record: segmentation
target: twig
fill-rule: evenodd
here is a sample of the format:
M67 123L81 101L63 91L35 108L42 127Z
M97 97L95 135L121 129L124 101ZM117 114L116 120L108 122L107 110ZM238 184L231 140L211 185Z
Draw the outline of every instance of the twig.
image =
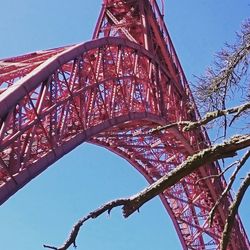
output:
M236 197L234 201L230 206L229 209L229 213L227 218L226 221L222 235L222 237L220 243L220 250L226 250L228 244L230 239L229 235L230 235L235 219L239 206L244 196L244 195L250 184L250 173L248 173L241 185L236 195Z
M236 176L242 167L250 156L250 150L246 152L246 153L238 163L235 170L231 176L229 180L229 182L226 188L222 193L221 195L217 200L215 204L211 210L209 214L209 222L210 226L212 225L213 221L214 214L216 209L220 203L221 201L227 194L231 188L236 177Z
M113 208L124 205L130 200L125 198L123 199L119 199L108 202L103 205L95 210L91 212L84 217L79 220L73 227L73 228L70 233L68 238L62 246L58 247L51 246L47 245L43 245L44 248L47 248L57 250L65 250L69 248L72 244L76 249L76 239L80 230L80 229L87 220L96 218L107 211L108 211L109 214Z
M43 245L44 248L53 249L54 250L58 250L58 248L46 245Z
M148 133L149 134L157 132L168 129L175 127L177 127L181 124L178 122L174 122L176 123L171 123L166 125L160 126L157 127L149 130Z
M244 112L248 109L240 108L237 112L233 117L231 121L230 122L229 126L231 126L234 121Z
M231 164L221 172L219 174L215 175L211 175L201 178L194 183L197 184L201 181L202 181L213 178L218 178L222 176L227 171L239 162L240 161L235 161L237 162L234 162Z

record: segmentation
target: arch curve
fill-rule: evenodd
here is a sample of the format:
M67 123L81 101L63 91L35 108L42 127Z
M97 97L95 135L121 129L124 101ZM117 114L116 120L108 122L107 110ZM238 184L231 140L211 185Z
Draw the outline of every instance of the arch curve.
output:
M144 64L149 62L152 67L152 74L156 74L157 63L153 61L148 52L136 44L119 38L105 38L73 46L50 58L19 80L15 82L0 94L1 144L1 160L2 164L1 175L2 188L10 183L18 184L17 178L26 170L31 171L33 165L43 160L50 164L51 157L57 159L62 155L73 149L77 144L86 140L96 133L116 124L134 119L144 118L151 115L160 118L160 108L157 102L157 86L149 86L150 82L149 76L143 68ZM132 82L139 79L138 90L134 89ZM125 65L121 65L124 58L131 60ZM109 59L110 67L106 70L104 66ZM70 141L77 141L71 146L66 146ZM116 74L115 80L108 74ZM123 96L123 100L119 99Z

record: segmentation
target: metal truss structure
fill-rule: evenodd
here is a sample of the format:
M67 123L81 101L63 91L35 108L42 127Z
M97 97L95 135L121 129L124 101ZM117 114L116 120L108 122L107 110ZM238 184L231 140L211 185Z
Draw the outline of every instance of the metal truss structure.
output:
M210 142L205 130L202 129L183 133L176 126L164 131L153 132L156 127L183 120L198 120L199 115L186 79L164 22L162 12L155 0L104 0L99 18L94 32L92 41L81 44L31 53L26 55L0 60L0 203L4 202L12 195L57 160L83 142L89 142L104 147L127 160L151 183L158 179L173 169L190 155L209 146ZM212 228L208 224L208 213L226 185L224 178L212 179L201 179L206 176L217 174L221 171L216 162L202 167L159 196L171 218L184 249L217 249L227 214L225 211L233 199L229 196L223 200L216 213ZM249 242L239 217L237 216L229 247L234 250L239 249L243 250L250 249Z

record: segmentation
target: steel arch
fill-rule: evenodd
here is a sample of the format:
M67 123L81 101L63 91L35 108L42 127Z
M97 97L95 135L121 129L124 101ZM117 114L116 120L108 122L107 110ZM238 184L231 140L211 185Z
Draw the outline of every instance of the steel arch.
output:
M19 189L58 159L84 141L88 141L106 148L128 160L151 183L172 169L188 156L194 150L205 146L198 143L197 136L193 132L181 133L175 128L160 133L150 133L151 129L159 125L170 123L180 118L185 120L190 118L185 110L187 103L176 103L178 93L169 79L169 75L157 60L153 58L149 52L137 44L120 38L108 37L62 49L46 60L19 80L11 82L7 88L3 88L0 98L1 140L0 149L1 173L0 199L2 203ZM211 208L213 201L208 188L204 182L201 189L195 183L202 176L202 172L196 172L162 194L161 198L174 223L184 249L190 249L208 245L217 246L221 227L209 228L206 220L207 212ZM218 213L215 220L217 224L221 225L221 217ZM6 86L6 79L2 81L2 86ZM173 103L179 106L172 109ZM207 168L203 166L203 171L207 172Z
M211 144L204 128L191 132L180 132L176 126L162 132L152 133L156 126L183 120L199 120L199 114L192 97L190 89L163 19L163 15L156 0L103 0L102 9L93 36L93 41L83 44L41 51L17 57L0 60L0 202L2 202L58 159L84 141L90 142L104 147L126 159L151 183L174 168L189 155ZM208 212L221 193L226 184L223 177L214 181L209 179L201 182L200 178L220 172L219 164L215 163L202 167L160 195L163 202L172 219L184 249L217 249L220 235L226 216L224 208L231 203L231 195L224 200L216 213L213 228L207 225ZM248 239L240 220L237 216L229 248L234 250L250 248Z

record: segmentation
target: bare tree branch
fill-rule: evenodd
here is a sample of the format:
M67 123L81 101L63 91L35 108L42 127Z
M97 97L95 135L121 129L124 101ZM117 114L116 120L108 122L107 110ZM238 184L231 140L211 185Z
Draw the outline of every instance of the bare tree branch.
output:
M91 218L96 218L108 210L108 214L113 208L118 206L122 206L123 214L125 218L129 216L138 209L145 203L161 193L166 189L174 185L184 177L188 175L197 169L202 165L209 163L222 158L231 157L235 156L237 151L244 148L250 146L250 135L238 135L240 136L235 136L221 144L215 145L209 148L203 150L189 157L181 164L169 173L164 176L140 192L128 198L119 199L109 202L105 204L99 208L89 213L89 214L78 221L73 228L68 238L62 246L57 248L52 246L44 245L44 247L56 250L66 250L72 245L76 248L76 239L78 234L81 227L85 222Z
M239 114L249 109L250 109L250 102L248 102L244 104L239 106L227 109L221 110L217 110L212 112L208 112L201 120L196 122L192 122L188 124L184 127L184 131L188 131L192 129L196 128L202 125L205 125L210 122L220 117L235 113Z
M200 167L200 166L223 158L232 157L236 155L236 151L250 146L250 135L240 135L238 136L234 136L230 139L222 143L203 150L189 157L181 164L169 173L162 177L158 180L140 192L130 198L128 203L123 206L123 213L124 217L127 217L135 211L139 209L142 205L157 195L161 193L166 189L175 184L179 181L184 177L188 175Z
M231 188L236 177L238 173L242 167L246 162L247 160L250 156L250 150L246 152L246 153L238 163L235 170L231 176L229 180L229 182L227 186L224 190L221 195L216 202L214 206L211 210L209 216L210 222L210 226L213 222L213 219L215 211L223 198L225 197Z
M196 95L198 102L203 110L206 112L213 110L218 110L225 109L227 101L231 98L235 98L235 95L238 90L243 90L243 96L247 97L249 93L244 85L244 80L249 81L248 71L249 69L250 38L250 19L247 19L242 26L241 32L237 34L237 40L234 45L230 45L226 44L226 48L217 54L215 63L213 68L208 68L206 74L201 77L197 77L196 91ZM247 85L249 86L249 82Z
M108 202L102 205L102 206L91 212L87 215L79 220L73 227L73 228L70 233L68 238L62 246L58 247L51 246L47 245L43 245L44 248L47 248L57 250L67 250L72 244L76 249L76 239L81 227L82 227L84 223L90 219L93 219L99 217L99 216L107 211L108 211L109 214L114 207L125 205L128 201L130 199L123 198L125 199L119 199Z
M154 129L150 130L151 133L179 126L183 126L183 131L189 131L193 129L195 129L201 126L205 125L214 120L220 117L230 115L236 113L237 117L238 116L245 111L249 109L250 109L250 102L248 102L246 103L232 108L221 110L217 110L212 112L208 112L201 120L193 122L191 121L182 121L165 125L166 126L160 126Z
M221 241L220 244L220 250L226 250L230 238L230 234L232 230L236 215L240 204L248 187L250 186L250 173L248 173L241 185L236 195L236 197L233 203L230 205L229 210L229 214L226 220L226 221L222 235Z

